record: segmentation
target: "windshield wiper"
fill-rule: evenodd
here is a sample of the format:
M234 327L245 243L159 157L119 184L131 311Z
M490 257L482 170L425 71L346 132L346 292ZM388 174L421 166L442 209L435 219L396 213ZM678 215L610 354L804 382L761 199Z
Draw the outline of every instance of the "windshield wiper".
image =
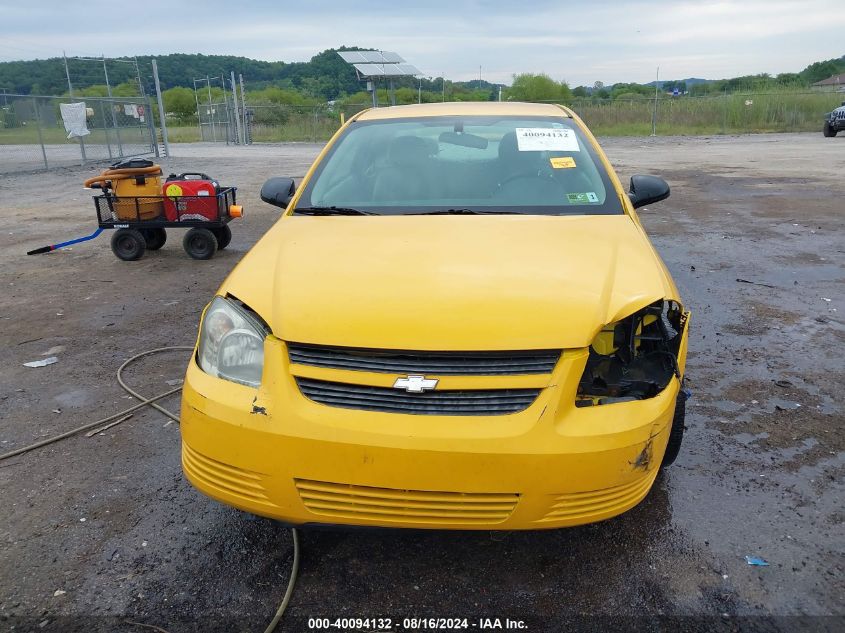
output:
M413 215L487 215L510 214L519 214L518 212L508 211L495 211L479 210L467 208L454 208L452 209L416 213Z
M330 215L376 215L372 213L353 208L331 206L326 207L308 207L296 208L293 213L298 214L327 216Z

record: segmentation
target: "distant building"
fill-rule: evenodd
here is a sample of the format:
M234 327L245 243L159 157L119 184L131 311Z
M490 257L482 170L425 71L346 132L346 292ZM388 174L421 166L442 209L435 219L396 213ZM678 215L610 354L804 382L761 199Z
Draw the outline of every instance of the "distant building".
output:
M845 92L845 73L842 73L812 84L811 88L814 90L836 92Z

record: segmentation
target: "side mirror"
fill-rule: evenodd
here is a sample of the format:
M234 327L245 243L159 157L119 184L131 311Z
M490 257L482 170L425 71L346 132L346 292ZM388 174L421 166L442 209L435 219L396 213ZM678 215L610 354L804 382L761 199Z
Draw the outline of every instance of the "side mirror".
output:
M634 207L637 208L666 199L670 194L670 188L667 182L659 177L647 175L635 175L630 179L629 197Z
M269 204L283 208L286 208L294 196L296 189L293 178L279 177L275 177L267 180L262 187L260 193L261 200Z

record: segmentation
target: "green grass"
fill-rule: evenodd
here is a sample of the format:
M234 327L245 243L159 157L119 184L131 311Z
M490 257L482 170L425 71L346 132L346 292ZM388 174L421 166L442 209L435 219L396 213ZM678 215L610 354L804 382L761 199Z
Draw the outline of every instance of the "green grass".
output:
M700 135L775 132L807 132L821 130L823 115L839 105L845 96L832 93L798 93L782 91L764 94L731 94L726 96L693 98L687 97L658 99L656 131L658 135ZM593 132L599 135L649 135L652 131L653 100L638 99L601 102L589 101L574 102L571 107L582 117Z
M175 143L190 143L200 141L200 135L197 125L175 127L169 124L167 128L168 134L168 141Z
M6 129L0 128L0 145L14 145L39 144L39 132L36 126L28 125L23 127ZM44 143L49 145L62 144L79 145L77 138L68 139L64 128L54 127L42 127L40 137ZM114 130L109 130L107 135L103 129L96 129L82 139L87 143L102 145L109 143L116 146L118 141L118 136ZM147 129L133 127L120 129L120 137L121 141L134 144L146 142L148 135Z

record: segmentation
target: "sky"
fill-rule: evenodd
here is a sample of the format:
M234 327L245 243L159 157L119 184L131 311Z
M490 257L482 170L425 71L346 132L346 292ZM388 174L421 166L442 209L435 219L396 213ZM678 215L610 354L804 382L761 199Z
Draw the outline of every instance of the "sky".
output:
M659 67L660 79L704 78L715 79L751 74L797 72L813 62L845 55L845 11L841 0L755 0L708 2L649 0L538 1L434 0L427 2L364 0L333 2L326 0L257 0L189 2L150 0L123 3L96 1L74 3L43 0L28 2L0 0L0 61L68 56L126 56L175 53L228 54L272 61L306 61L323 50L343 45L395 51L428 76L459 80L482 79L508 85L516 72L544 73L571 86L652 81Z

